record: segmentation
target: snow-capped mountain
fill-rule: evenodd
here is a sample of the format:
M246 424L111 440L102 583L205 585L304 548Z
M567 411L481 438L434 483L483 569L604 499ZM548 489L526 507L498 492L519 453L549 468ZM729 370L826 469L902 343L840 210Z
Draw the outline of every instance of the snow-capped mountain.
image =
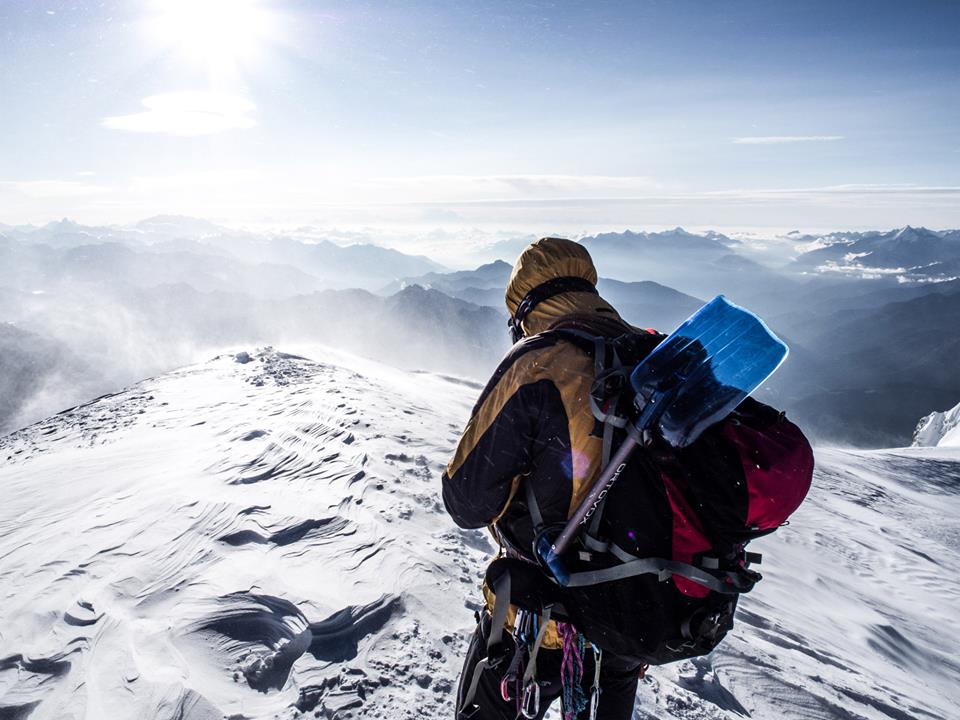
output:
M953 279L960 275L960 230L937 231L906 226L889 232L875 231L860 233L834 233L823 236L803 236L796 241L808 243L811 249L794 260L797 268L857 276L895 275L911 281Z
M913 445L919 447L960 447L960 403L948 411L934 412L921 419L916 428Z
M484 563L493 549L483 532L462 532L446 517L440 499L440 474L480 387L457 378L402 371L326 349L312 349L319 362L268 350L227 355L148 380L0 439L0 717L36 720L75 718L214 720L225 718L451 718L456 679L477 604ZM712 656L652 670L640 686L636 720L827 719L950 718L959 704L956 608L960 599L960 454L948 448L858 452L820 448L812 493L789 526L750 547L764 553L764 582L742 599L733 635Z

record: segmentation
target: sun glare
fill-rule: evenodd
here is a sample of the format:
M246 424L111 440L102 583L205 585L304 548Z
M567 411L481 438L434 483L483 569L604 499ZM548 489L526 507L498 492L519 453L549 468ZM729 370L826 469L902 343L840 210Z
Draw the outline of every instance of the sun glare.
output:
M263 0L153 0L154 12L149 22L151 32L163 47L171 49L188 61L205 65L208 69L225 68L254 60L266 44L272 41L276 28L275 17Z

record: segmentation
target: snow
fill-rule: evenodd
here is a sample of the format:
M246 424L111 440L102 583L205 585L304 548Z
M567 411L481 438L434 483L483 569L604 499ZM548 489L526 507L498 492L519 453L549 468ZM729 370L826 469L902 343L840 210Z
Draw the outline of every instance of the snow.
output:
M921 419L915 431L913 445L919 447L960 447L960 404L945 412L934 412Z
M448 718L485 563L493 549L484 532L457 530L440 503L440 474L479 390L476 384L456 378L398 370L340 353L312 349L319 362L270 350L237 352L151 379L0 439L0 672L0 718L290 718L295 717ZM636 717L684 720L753 718L948 718L959 703L956 608L960 599L960 452L944 447L865 453L821 448L812 495L786 528L754 545L764 554L764 581L741 601L737 628L720 649L707 658L654 669L640 686Z

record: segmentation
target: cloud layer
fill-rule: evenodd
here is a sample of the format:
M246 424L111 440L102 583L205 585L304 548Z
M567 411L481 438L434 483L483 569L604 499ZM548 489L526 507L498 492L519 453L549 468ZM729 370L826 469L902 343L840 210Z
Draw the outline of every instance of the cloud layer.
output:
M756 136L738 137L733 140L733 144L754 145L789 144L796 143L819 142L830 142L843 140L845 136L833 135L821 135L819 136Z
M151 96L143 99L141 104L147 109L142 112L104 118L102 126L112 129L143 133L160 133L181 136L196 136L213 134L230 130L252 128L257 124L253 114L257 107L249 100L243 97L212 92L177 92Z

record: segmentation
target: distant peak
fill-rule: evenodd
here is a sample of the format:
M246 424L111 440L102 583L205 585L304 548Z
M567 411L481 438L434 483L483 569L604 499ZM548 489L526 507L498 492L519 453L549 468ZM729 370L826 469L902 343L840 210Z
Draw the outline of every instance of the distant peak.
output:
M512 265L501 259L498 259L492 262L480 265L476 270L479 271L484 270L488 270L506 268L512 268Z
M936 235L937 234L923 227L914 227L907 225L897 231L893 239L905 239L918 238L926 236Z
M907 234L913 234L924 233L931 232L922 226L916 227L910 225L906 225L897 232L898 235Z
M64 216L61 220L48 223L45 227L52 229L71 229L79 227L78 223Z

